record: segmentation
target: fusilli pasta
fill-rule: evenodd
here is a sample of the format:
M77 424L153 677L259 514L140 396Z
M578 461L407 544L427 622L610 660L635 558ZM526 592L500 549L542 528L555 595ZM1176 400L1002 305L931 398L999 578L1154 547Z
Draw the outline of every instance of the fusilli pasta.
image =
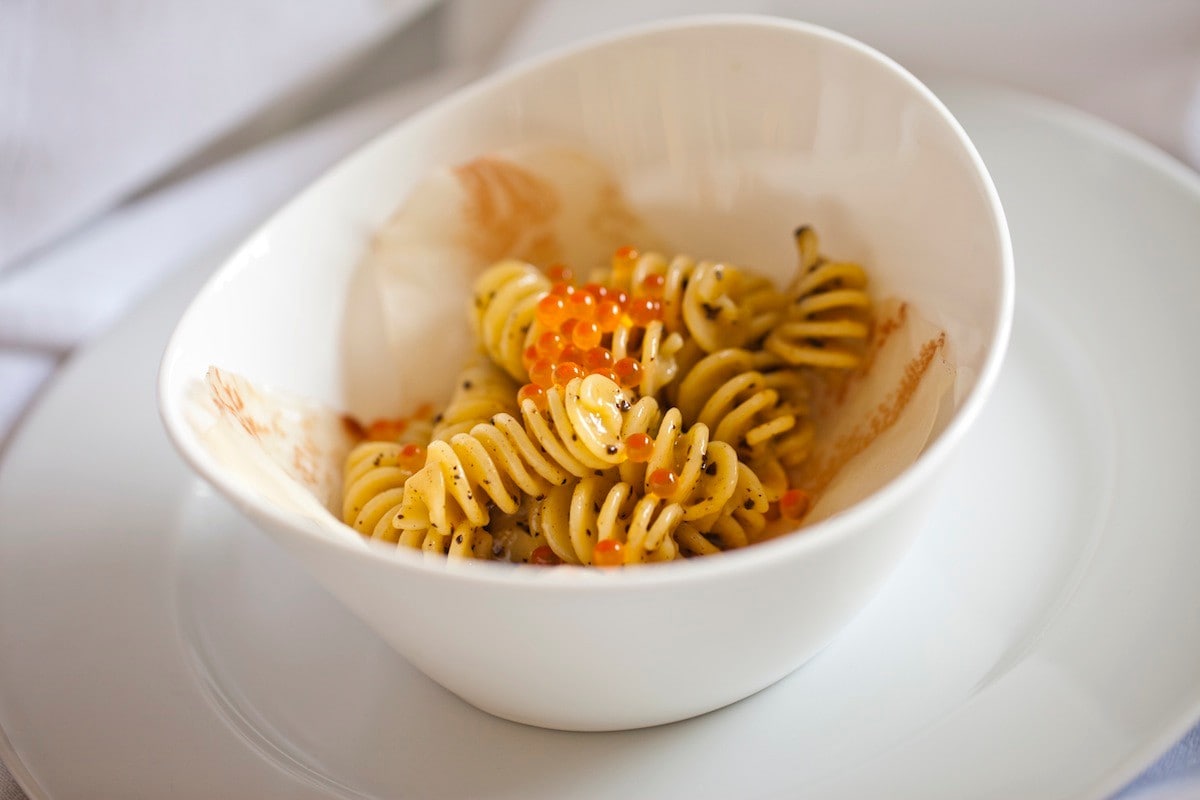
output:
M514 379L523 383L529 377L523 362L523 354L536 338L537 332L534 328L538 302L551 288L550 280L532 265L511 259L500 262L481 275L474 288L473 326L478 340L487 356Z
M544 417L532 399L521 404L521 422L505 412L445 441L431 441L424 466L408 480L402 504L393 524L405 531L431 531L446 538L466 523L478 529L486 525L492 505L504 513L514 514L524 496L541 497L552 487L616 466L625 456L625 417L644 415L643 407L655 404L651 397L632 404L618 385L602 376L591 375L547 391L548 415Z
M397 538L392 523L392 517L403 499L405 482L421 464L414 461L417 451L399 443L368 440L356 446L347 456L343 485L343 520L356 530L368 536L394 542Z
M860 265L848 262L830 262L819 256L817 235L811 228L803 227L795 231L802 269L789 293L791 301L782 322L775 326L764 342L764 347L790 364L832 368L853 368L859 363L859 353L869 334L867 310L870 306L870 299L866 291L867 275Z
M798 521L809 504L806 493L792 483L809 454L815 430L809 407L810 382L826 371L854 368L871 321L865 273L858 265L823 260L813 230L800 227L795 235L801 265L791 289L779 292L768 280L727 264L620 249L592 283L575 287L565 266L543 272L528 263L505 259L482 273L475 285L471 318L482 357L462 372L450 401L435 420L411 427L423 441L367 441L357 447L346 462L343 518L364 535L424 551L433 557L497 558L530 563L611 566L708 555L753 544L772 534L769 520L780 514Z
M518 414L516 395L518 387L508 375L490 362L485 361L468 366L459 376L450 401L444 410L433 419L433 425L430 438L434 440L447 441L456 434L468 432L477 424L484 422L501 413Z

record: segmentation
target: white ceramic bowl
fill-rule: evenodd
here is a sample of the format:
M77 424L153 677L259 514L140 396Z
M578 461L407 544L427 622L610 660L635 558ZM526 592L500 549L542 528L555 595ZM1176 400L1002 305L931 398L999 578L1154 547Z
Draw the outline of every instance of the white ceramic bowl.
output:
M542 726L585 731L641 727L687 718L744 698L789 674L822 648L868 602L920 530L948 456L973 421L997 375L1011 320L1013 283L1010 246L1001 207L983 164L959 125L929 91L894 62L854 40L810 25L760 18L720 17L651 26L582 45L485 80L407 121L346 160L267 222L213 277L183 317L165 353L159 386L161 414L176 446L195 468L306 566L317 580L428 676L476 706L501 717ZM675 206L654 223L694 253L729 253L745 264L787 256L789 229L799 222L815 223L828 250L867 263L876 292L901 294L950 330L959 369L955 417L913 466L868 499L803 533L714 557L614 572L431 562L414 552L342 542L266 501L213 460L185 419L186 394L211 363L338 407L344 400L337 343L348 283L371 235L431 165L451 163L548 134L594 153L625 180L653 171ZM722 191L695 191L707 181Z

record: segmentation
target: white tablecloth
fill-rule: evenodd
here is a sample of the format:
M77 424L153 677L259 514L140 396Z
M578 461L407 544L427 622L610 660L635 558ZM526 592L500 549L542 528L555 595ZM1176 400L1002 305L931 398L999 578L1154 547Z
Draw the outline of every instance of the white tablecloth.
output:
M333 4L249 0L236 4L115 0L98 10L64 0L0 5L0 443L64 356L108 327L155 284L219 240L246 229L343 154L396 120L478 75L582 37L641 21L696 11L744 11L779 14L827 25L871 43L918 73L953 73L1013 85L1074 104L1124 126L1195 166L1200 165L1200 3L1190 0L1132 5L1117 0L1015 1L984 6L949 0L910 0L885 5L820 0L605 0L356 0ZM1122 793L1122 799L1200 797L1200 726ZM0 765L0 800L25 797Z

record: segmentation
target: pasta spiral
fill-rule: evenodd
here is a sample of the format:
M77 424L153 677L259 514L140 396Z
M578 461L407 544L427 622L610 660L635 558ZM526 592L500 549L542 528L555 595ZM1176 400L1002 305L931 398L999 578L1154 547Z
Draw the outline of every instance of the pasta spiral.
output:
M403 445L395 442L365 441L353 448L347 457L344 469L342 518L344 522L366 536L394 542L397 537L391 525L393 513L398 509L404 494L403 484L414 472L414 468L405 452Z
M489 362L485 361L467 367L459 376L452 396L445 410L434 418L431 439L445 441L457 434L467 432L477 424L483 422L500 413L518 414L516 398L517 386L507 374Z
M624 564L676 559L687 553L706 554L749 544L764 527L768 500L753 471L739 461L731 445L709 440L707 427L699 423L684 433L679 410L672 408L659 420L651 454L644 464L626 460L617 471L584 478L577 483L552 488L534 507L530 528L566 563L591 564L597 542L610 539L621 543ZM671 492L660 494L653 477L664 470L676 476ZM653 415L631 415L629 429L636 433L653 421Z
M813 426L806 403L807 385L802 374L794 368L780 365L779 359L772 354L733 348L712 353L699 361L679 384L675 400L686 424L703 423L711 428L713 438L734 445L743 458L752 461L770 452L785 467L797 467L807 456L813 437Z
M463 523L477 529L488 524L490 505L509 515L517 511L523 496L542 497L552 486L568 484L575 479L614 467L625 458L625 418L630 415L640 419L655 402L651 397L632 405L623 390L604 376L591 375L547 391L548 412L545 417L529 399L521 405L521 422L505 412L445 441L433 441L428 448L425 465L407 481L400 509L393 524L403 531L400 542L414 546L426 540L422 532L431 531L444 538L461 533Z
M651 494L640 497L632 486L609 475L586 477L572 486L557 486L535 505L531 520L531 529L545 541L564 563L591 565L596 543L604 538L622 542L624 563L669 560L679 557L679 550L671 534L684 518L681 506Z
M630 280L632 287L639 287L652 275L662 276L663 320L668 333L686 333L706 352L732 347L739 347L759 339L775 326L787 301L766 279L724 264L705 261L698 262L681 254L668 262L658 253L648 253L639 258L633 268Z
M532 344L538 332L536 323L537 303L550 289L551 281L533 265L513 259L500 262L483 272L475 283L472 319L476 335L484 351L494 362L518 382L525 382L529 377L522 358L525 348Z
M656 472L665 471L675 476L675 485L669 499L681 506L683 520L696 521L702 525L722 512L735 493L738 476L738 457L733 447L723 442L710 441L708 426L699 423L684 431L681 414L677 408L671 408L661 419L654 434L651 453L645 462L626 461L618 468L621 479L632 486L639 487L647 494L655 494L653 480ZM630 418L629 433L649 433L648 418L639 415Z
M698 529L710 538L720 540L722 550L744 547L758 541L767 523L766 515L774 498L768 495L760 479L759 474L750 464L739 463L735 488L731 502L727 504L723 514L712 521L708 530Z
M677 356L684 346L684 338L678 333L667 333L664 323L656 320L648 325L644 330L630 326L619 327L612 334L611 351L615 360L630 357L638 361L641 369L640 395L653 396L676 378L679 372Z
M866 273L857 263L826 261L818 255L817 235L811 228L803 227L796 231L795 237L800 257L800 272L789 294L791 302L782 321L773 328L764 343L764 348L789 364L846 369L856 367L860 361L859 353L869 334L866 313L870 306Z
M403 483L420 467L423 448L430 440L432 427L427 408L423 408L411 417L375 420L363 433L364 440L350 450L343 464L343 521L364 535L389 541L396 541L390 520L401 500Z

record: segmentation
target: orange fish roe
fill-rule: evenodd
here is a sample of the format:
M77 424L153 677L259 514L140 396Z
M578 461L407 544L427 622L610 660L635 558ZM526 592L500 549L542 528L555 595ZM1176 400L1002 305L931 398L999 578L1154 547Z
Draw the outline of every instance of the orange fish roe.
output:
M615 251L612 258L612 269L615 283L626 284L629 280L632 272L640 256L639 250L631 246L622 246Z
M554 566L562 563L560 559L550 546L546 545L541 545L533 550L530 555L528 563L541 566Z
M547 274L550 279L555 282L559 282L570 283L574 276L573 271L568 267L562 264L554 264L547 269Z
M586 372L583 367L573 361L563 361L556 365L553 372L553 380L555 385L564 386L575 378L582 378L586 376Z
M566 343L566 342L560 334L552 331L545 331L536 340L535 346L539 356L553 360L557 359Z
M559 362L570 362L582 365L585 358L585 351L582 349L572 344L568 344L563 350L559 357Z
M640 463L647 461L651 456L654 444L654 439L646 433L634 433L625 438L625 442L626 450L630 461Z
M525 400L532 400L539 411L545 411L548 407L548 402L544 388L534 383L524 384L518 392L517 398L519 405L523 405Z
M661 274L652 274L647 276L642 280L641 285L642 292L647 295L658 296L662 293L665 283L665 276Z
M624 357L614 364L613 369L618 378L618 384L625 388L631 388L635 387L641 383L641 374L642 368L640 363L632 357Z
M543 388L548 388L554 384L553 376L555 364L547 359L541 359L530 368L529 373L531 382Z
M779 502L780 513L785 517L792 520L799 520L807 513L810 503L809 495L802 489L794 488L787 491L783 494Z
M572 317L583 321L587 321L594 318L596 303L596 298L591 293L584 291L577 291L568 298L567 303L567 307Z
M583 366L593 370L610 367L614 361L612 352L606 348L602 347L594 346L584 354Z
M644 328L654 321L661 318L662 305L660 301L649 297L638 297L630 300L626 307L626 312L634 324Z
M425 458L425 449L420 445L411 443L403 446L400 452L400 459L401 465L415 470L423 466Z
M611 333L619 327L625 310L619 301L611 298L597 299L594 315L595 320L602 332Z
M619 566L624 562L623 545L615 539L608 538L598 541L594 549L592 559L594 566L601 567Z
M652 493L664 498L669 497L674 494L678 479L676 473L669 469L661 468L653 471L647 478L647 490Z
M600 344L602 337L600 326L594 321L577 320L571 332L571 340L574 345L585 351L595 348Z
M365 431L365 438L372 441L393 441L399 438L408 427L408 420L404 418L395 418L393 419L379 419L372 421Z
M547 329L556 329L571 316L566 307L565 298L552 294L544 296L538 303L537 312L538 321Z
M539 358L541 354L535 346L531 345L524 350L522 358L522 362L527 372Z
M544 329L523 352L523 361L531 382L521 389L520 397L533 399L541 411L548 409L545 390L555 386L564 386L571 380L591 374L601 375L628 390L640 386L643 366L634 358L616 359L611 349L604 344L606 335L615 331L622 325L633 326L628 342L635 348L643 333L640 329L661 316L662 302L653 297L630 298L630 293L615 286L592 282L578 289L569 284L574 275L566 265L556 264L547 271L554 283L549 292L539 299L536 310L537 323ZM631 268L641 256L631 246L617 250L613 257L614 268ZM653 275L641 282L640 288L650 291L662 290L663 276ZM629 287L629 276L625 275L624 284Z

